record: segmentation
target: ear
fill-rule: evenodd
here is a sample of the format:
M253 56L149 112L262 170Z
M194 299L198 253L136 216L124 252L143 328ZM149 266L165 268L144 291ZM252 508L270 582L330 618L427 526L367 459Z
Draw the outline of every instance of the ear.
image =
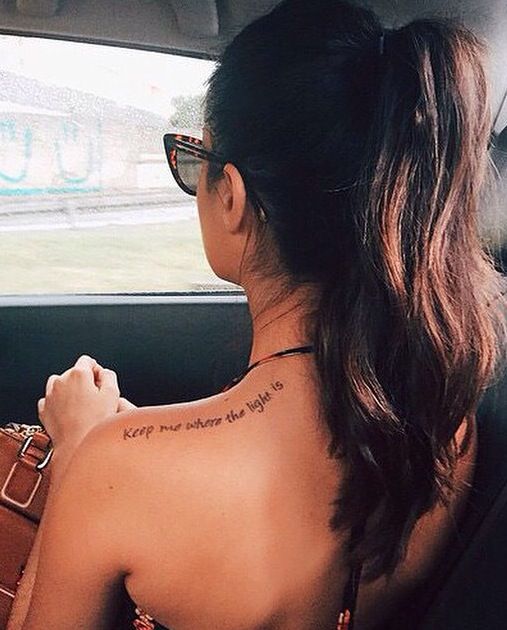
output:
M242 176L236 167L232 163L227 163L224 167L222 176L217 185L217 191L222 203L222 216L225 228L229 233L234 234L240 232L244 228L247 216L247 197L245 185Z

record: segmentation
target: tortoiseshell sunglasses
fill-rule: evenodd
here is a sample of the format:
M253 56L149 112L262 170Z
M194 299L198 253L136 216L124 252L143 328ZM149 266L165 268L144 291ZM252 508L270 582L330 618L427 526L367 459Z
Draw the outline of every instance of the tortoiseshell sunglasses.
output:
M181 189L188 194L196 196L201 164L201 159L218 165L223 168L228 161L218 154L203 147L202 140L191 136L169 133L163 136L166 155L170 168L175 180ZM267 215L257 195L247 186L247 193L257 212L260 222L267 223Z
M200 139L185 135L168 133L163 136L165 150L168 162L172 173L177 183L184 192L193 196L196 195L201 165L201 160L206 160L222 166L226 164L225 160L217 154L204 148Z

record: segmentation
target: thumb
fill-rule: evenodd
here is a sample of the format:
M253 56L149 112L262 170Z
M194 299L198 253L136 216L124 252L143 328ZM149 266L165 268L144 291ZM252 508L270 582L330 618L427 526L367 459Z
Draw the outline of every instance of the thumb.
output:
M119 396L119 390L117 376L113 370L103 368L97 371L96 378L96 385L101 392L106 391L112 393L117 393Z
M118 404L117 412L127 411L132 409L136 409L138 407L132 403L125 398L120 397Z

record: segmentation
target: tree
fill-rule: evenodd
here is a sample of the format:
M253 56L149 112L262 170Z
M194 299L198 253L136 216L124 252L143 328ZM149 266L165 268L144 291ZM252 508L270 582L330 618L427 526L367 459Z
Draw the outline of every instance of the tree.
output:
M180 129L200 129L203 124L203 103L204 97L201 93L197 95L183 96L178 96L172 99L171 104L175 110L169 120L169 123L172 127Z

